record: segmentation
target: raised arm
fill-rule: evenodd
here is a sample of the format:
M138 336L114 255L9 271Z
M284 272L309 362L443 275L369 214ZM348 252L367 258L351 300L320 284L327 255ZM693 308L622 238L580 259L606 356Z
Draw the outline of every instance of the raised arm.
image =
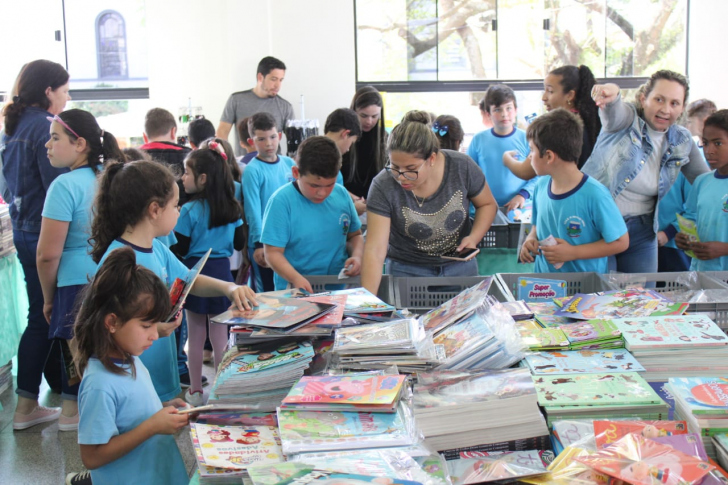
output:
M602 131L606 133L612 133L620 131L626 128L633 122L636 115L635 109L624 102L620 94L620 89L618 85L610 83L608 84L596 84L592 89L592 97L599 108L599 114L602 125Z

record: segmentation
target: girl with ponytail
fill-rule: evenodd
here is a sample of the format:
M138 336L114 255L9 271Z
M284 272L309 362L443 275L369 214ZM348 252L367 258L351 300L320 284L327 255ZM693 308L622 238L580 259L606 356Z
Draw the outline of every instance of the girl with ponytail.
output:
M96 176L103 162L113 156L121 161L125 160L113 136L100 129L93 115L85 111L74 109L47 118L51 121L50 137L45 146L52 167L70 169L69 173L62 174L53 181L49 187L44 206L36 262L43 295L43 314L49 325L48 338L55 339L62 349L68 349L68 341L73 337L72 328L75 317L74 306L77 296L95 272L96 265L89 254L89 229L93 199L96 191ZM77 406L78 384L70 357L70 351L62 352L64 358L62 388L63 409L59 420L59 430L68 431L78 429L78 410Z

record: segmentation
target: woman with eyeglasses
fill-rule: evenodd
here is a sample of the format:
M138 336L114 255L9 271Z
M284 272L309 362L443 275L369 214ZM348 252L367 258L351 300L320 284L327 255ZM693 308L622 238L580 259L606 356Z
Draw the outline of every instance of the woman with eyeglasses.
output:
M35 60L24 66L18 77L12 102L4 107L5 125L3 164L2 170L10 196L8 201L13 232L13 239L17 254L24 271L29 305L28 324L19 343L17 387L18 400L13 425L13 429L23 429L42 423L58 419L62 409L40 406L38 402L39 390L44 368L51 352L53 340L49 340L49 326L43 314L44 299L36 265L36 255L41 227L41 215L47 191L56 177L68 171L68 168L54 168L50 163L45 145L48 140L51 123L47 118L61 113L69 99L69 73L59 64L45 60ZM47 379L52 388L61 388L60 351L56 358L49 362Z
M473 258L466 261L455 261L443 258L467 248L475 248L488 230L495 217L497 206L482 172L475 162L465 154L448 150L440 150L437 136L434 132L429 114L422 111L410 111L393 130L388 139L387 147L390 163L373 180L367 202L368 229L362 267L362 285L376 295L381 279L381 269L386 258L386 273L396 276L478 276L477 261ZM475 218L472 224L467 214L470 202L476 207Z

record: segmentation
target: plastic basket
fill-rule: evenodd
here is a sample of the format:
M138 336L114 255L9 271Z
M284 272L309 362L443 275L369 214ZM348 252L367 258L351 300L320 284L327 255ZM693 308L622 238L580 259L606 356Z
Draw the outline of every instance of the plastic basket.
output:
M360 276L345 278L347 279L338 279L338 275L310 275L304 277L309 281L312 286L314 293L318 293L328 291L331 289L330 285L344 286L345 289L354 288L358 288L362 286ZM395 304L394 293L392 287L392 276L383 274L377 295L378 298L391 305Z
M509 301L515 301L517 294L517 286L519 278L537 278L557 280L561 280L566 282L568 297L577 293L590 293L602 291L608 291L616 289L605 280L598 274L593 272L583 272L579 273L498 273L497 276L500 280L501 286L506 290Z
M684 272L666 272L662 273L639 273L609 274L609 283L621 289L636 281L647 288L662 293L674 291L697 289L689 287L680 281L688 273ZM687 312L692 313L700 313L707 314L724 330L728 328L728 292L726 292L726 302L690 303ZM698 289L705 290L728 290L727 278L728 272L697 272L698 282Z
M474 276L470 277L393 277L393 285L396 308L406 308L413 313L422 313L432 309L453 298L463 291L483 281L484 276ZM493 276L493 281L488 294L493 296L499 301L507 301L506 294L497 279Z
M490 228L477 247L482 248L509 248L516 247L518 241L518 237L520 229L520 223L510 223L506 217L504 208L499 208L494 221Z

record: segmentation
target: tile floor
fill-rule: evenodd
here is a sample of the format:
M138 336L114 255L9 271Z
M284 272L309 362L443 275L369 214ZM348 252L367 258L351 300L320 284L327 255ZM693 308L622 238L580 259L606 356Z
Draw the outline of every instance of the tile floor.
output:
M84 470L80 457L76 432L59 432L57 422L41 424L21 431L13 431L12 420L17 399L13 388L5 391L0 397L2 408L0 412L0 484L27 485L63 485L67 474ZM190 474L194 472L196 465L192 446L187 428L175 437ZM48 406L60 406L60 395L51 392L43 380L40 397L41 404ZM212 365L205 364L203 372L211 382L214 376ZM210 385L205 387L206 398Z

